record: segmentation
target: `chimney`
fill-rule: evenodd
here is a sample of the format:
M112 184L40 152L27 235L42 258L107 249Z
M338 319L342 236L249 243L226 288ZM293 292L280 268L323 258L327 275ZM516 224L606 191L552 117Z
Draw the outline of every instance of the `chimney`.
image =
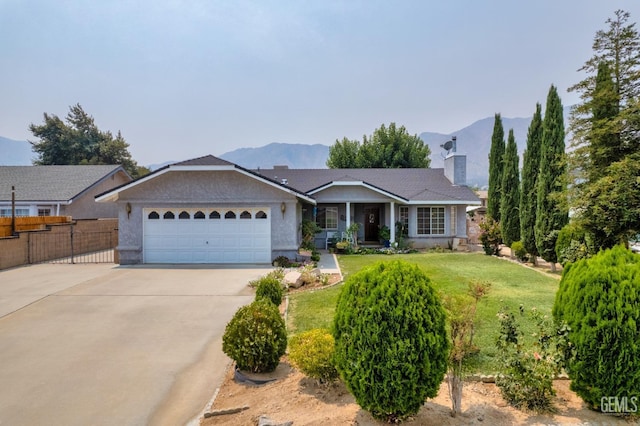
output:
M444 160L444 171L445 177L455 185L466 185L466 155L458 154L456 151L456 137L452 136L452 147L448 152Z

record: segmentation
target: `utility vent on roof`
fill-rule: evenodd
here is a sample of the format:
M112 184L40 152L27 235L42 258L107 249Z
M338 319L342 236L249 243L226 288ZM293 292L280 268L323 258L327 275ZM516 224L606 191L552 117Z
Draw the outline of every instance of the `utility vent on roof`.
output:
M284 185L288 185L288 179L284 178L281 181L282 184Z

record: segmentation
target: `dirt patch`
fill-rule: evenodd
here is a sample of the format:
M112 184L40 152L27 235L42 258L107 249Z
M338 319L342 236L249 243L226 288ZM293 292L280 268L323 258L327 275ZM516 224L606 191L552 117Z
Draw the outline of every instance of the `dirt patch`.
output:
M292 421L294 425L347 425L374 426L385 424L375 420L366 412L360 408L342 383L338 382L328 386L322 386L292 368L285 357L272 377L277 377L276 381L260 386L253 386L236 383L233 379L234 370L230 367L210 411L249 407L238 413L202 419L201 425L254 425L261 414L279 422ZM623 419L589 410L578 396L569 389L569 380L558 380L553 383L557 393L555 400L557 413L550 415L541 415L521 411L507 405L500 395L499 389L493 384L477 382L466 383L463 392L463 415L453 418L450 414L450 403L446 383L442 384L437 397L426 402L418 414L404 423L411 425L489 425L493 426L508 425L626 425L633 424Z

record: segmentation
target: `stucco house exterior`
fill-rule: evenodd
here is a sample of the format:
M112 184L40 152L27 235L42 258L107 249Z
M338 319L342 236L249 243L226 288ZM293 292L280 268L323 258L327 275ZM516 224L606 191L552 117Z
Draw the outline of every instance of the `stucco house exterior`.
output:
M391 241L396 241L395 222L401 222L413 247L422 247L455 245L466 240L466 206L480 204L479 198L466 185L466 156L453 153L445 158L445 169L290 169L286 167L251 170L213 156L206 156L165 166L148 175L96 196L96 202L117 204L119 215L119 256L121 264L158 263L269 263L279 255L294 257L301 243L300 225L303 219L315 220L323 230L316 238L316 246L324 249L327 233L343 233L353 221L361 224L358 239L363 242L378 241L378 227L385 225L391 229Z
M0 166L0 217L10 217L12 213L12 187L15 187L15 216L70 216L74 219L116 218L118 214L116 205L95 203L95 196L132 180L129 174L119 165L44 165L40 166Z

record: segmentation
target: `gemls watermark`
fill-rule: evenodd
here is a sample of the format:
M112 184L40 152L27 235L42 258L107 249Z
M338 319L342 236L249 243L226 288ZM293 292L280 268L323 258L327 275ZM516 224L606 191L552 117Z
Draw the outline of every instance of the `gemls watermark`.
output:
M634 396L630 397L624 396L620 397L616 396L605 396L601 398L601 407L600 405L601 412L609 414L633 414L638 412L638 404L640 401L638 397Z

